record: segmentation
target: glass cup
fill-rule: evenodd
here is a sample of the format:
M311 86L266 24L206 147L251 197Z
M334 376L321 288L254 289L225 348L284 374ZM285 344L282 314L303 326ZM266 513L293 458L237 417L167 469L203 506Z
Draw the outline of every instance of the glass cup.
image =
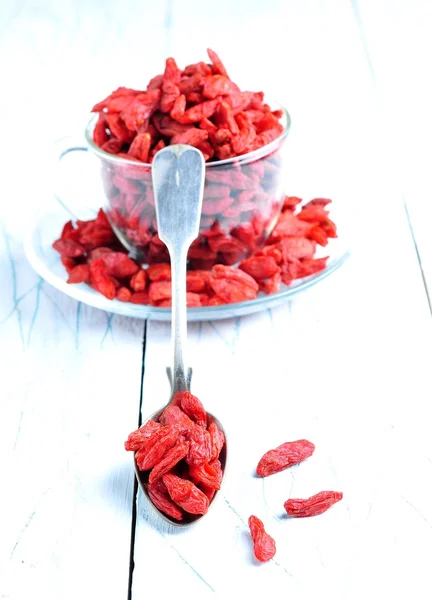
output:
M206 163L206 171L203 204L199 236L193 243L188 254L189 266L195 269L209 269L215 264L233 265L246 258L263 245L275 224L283 204L286 188L285 142L290 128L290 117L287 110L273 102L272 109L280 109L283 114L281 121L284 129L280 136L272 142L257 150L234 158ZM93 130L97 120L97 114L91 118L85 132L87 147L77 145L68 147L61 152L60 159L74 151L90 151L99 161L98 185L103 193L96 194L118 238L134 258L145 264L170 261L167 250L158 237L151 172L151 164L144 163L112 155L100 149L93 141ZM77 214L59 193L55 195L72 214Z

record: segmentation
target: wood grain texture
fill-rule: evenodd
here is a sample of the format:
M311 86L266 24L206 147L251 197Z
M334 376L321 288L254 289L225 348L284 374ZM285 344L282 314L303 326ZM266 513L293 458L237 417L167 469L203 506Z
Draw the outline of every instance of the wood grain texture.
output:
M0 258L0 352L1 356L0 455L4 484L0 504L0 597L9 599L127 598L134 501L137 509L130 597L229 598L235 595L310 600L317 597L350 600L398 595L429 599L429 559L432 549L431 439L429 430L431 318L425 284L431 281L429 221L430 97L427 75L430 52L431 4L425 0L408 3L335 0L220 2L199 1L125 2L22 0L1 7L0 38L5 94L0 115L2 175ZM303 197L330 196L345 214L340 223L349 230L352 255L340 272L279 308L242 318L189 325L193 390L224 423L229 441L229 463L224 488L210 514L193 529L177 533L157 519L141 494L134 498L132 461L123 450L124 436L137 425L144 359L143 419L166 401L169 391L164 369L171 359L168 324L149 321L143 355L144 322L110 315L76 303L36 277L25 259L21 243L24 217L51 200L51 144L62 135L82 133L91 105L120 84L141 87L173 54L181 65L204 58L207 45L218 51L233 78L248 89L263 89L287 106L294 122L289 138L289 192ZM316 444L316 453L302 465L263 480L253 477L257 461L267 449L304 436ZM343 490L345 499L325 515L296 521L283 517L283 502L289 497L309 496L322 489ZM250 513L259 516L276 540L277 557L265 566L255 564L246 525ZM20 132L23 114L31 127L30 140ZM18 160L30 148L31 161Z

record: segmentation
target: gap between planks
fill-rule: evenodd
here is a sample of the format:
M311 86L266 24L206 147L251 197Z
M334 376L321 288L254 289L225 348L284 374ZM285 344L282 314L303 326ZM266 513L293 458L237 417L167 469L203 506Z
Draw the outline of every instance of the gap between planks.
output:
M132 600L132 593L133 575L135 564L134 559L137 511L137 502L139 490L136 476L134 478L133 501L131 519L131 534L130 547L129 568L128 587L127 600ZM140 391L138 411L137 428L139 428L142 424L142 413L143 391L145 368L145 363L147 339L147 320L144 320L142 350L141 378L140 387Z

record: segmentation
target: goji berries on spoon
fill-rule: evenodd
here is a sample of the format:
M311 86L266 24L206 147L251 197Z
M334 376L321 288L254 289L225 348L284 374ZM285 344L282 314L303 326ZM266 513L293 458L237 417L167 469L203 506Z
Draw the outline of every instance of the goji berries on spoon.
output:
M186 298L186 264L188 247L198 235L204 183L204 160L200 151L190 146L174 145L159 151L153 162L153 180L159 235L168 248L171 261L171 282L166 282L172 289L172 318L173 368L169 369L171 384L171 399L167 406L151 415L141 428L131 434L126 443L126 449L134 451L137 479L147 497L162 517L174 524L187 525L202 517L206 512L222 482L226 459L226 441L222 426L214 416L206 412L201 402L189 392L191 369L186 368L184 358L184 348L187 336Z

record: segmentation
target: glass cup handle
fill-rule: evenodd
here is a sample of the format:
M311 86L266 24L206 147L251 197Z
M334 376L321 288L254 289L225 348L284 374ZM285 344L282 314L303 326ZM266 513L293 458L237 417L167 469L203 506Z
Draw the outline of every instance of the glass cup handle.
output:
M94 164L88 148L82 140L71 137L66 137L57 141L54 146L54 187L53 192L54 196L61 206L68 212L72 219L87 220L93 219L102 205L100 183L95 181L95 175L97 175L97 165ZM89 171L92 166L93 174Z

